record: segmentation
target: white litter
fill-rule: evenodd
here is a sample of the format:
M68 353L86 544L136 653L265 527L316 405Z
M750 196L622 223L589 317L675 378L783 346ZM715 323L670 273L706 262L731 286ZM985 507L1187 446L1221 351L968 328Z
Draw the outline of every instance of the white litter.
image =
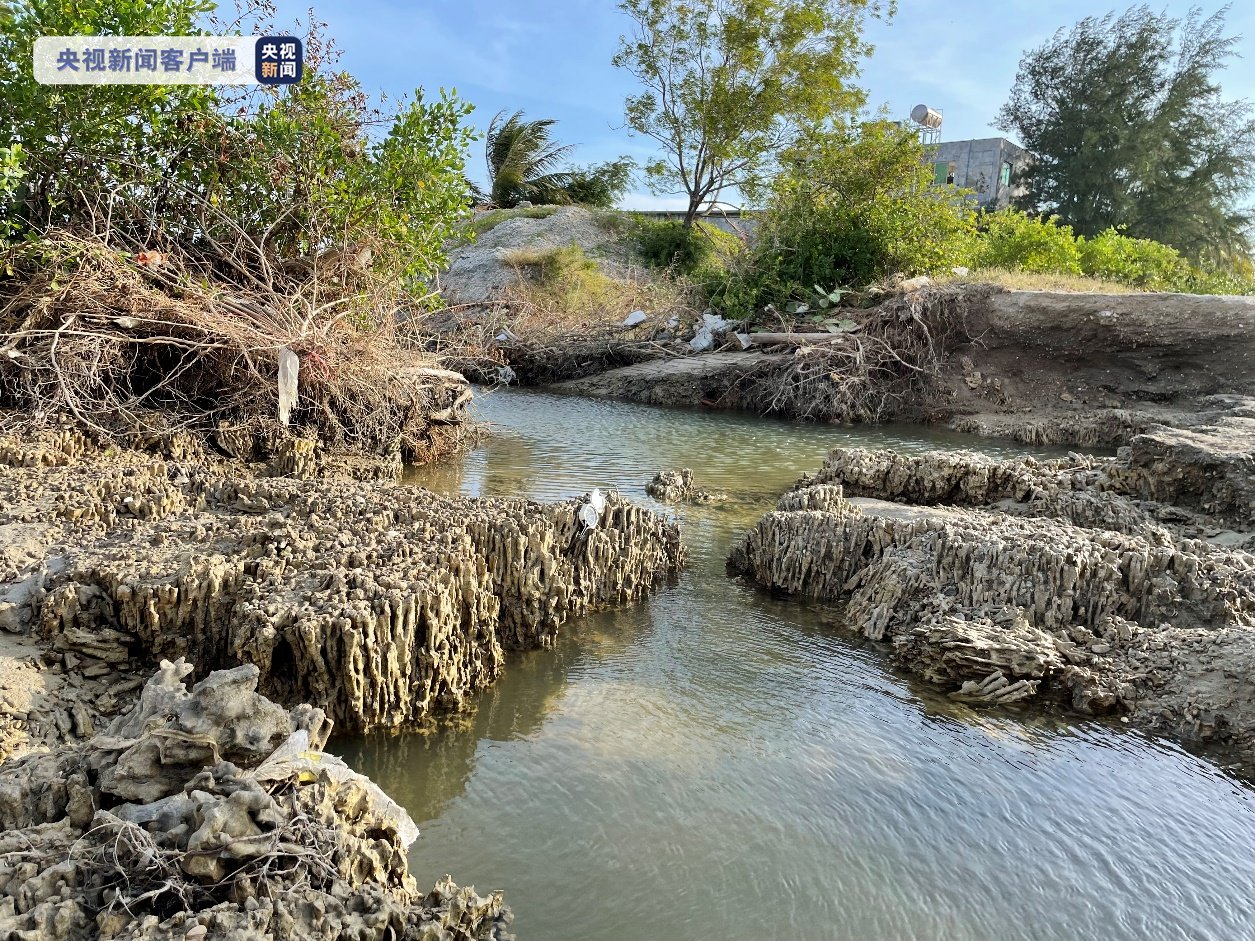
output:
M292 733L276 750L251 772L251 777L259 783L297 779L299 783L312 783L322 775L337 783L352 782L367 792L378 810L392 818L398 836L407 848L420 836L418 828L408 813L368 778L355 772L337 756L311 749L308 730L301 729Z
M710 350L714 344L714 337L710 328L705 325L698 329L695 335L689 343L690 348L695 352L702 352Z
M596 511L591 503L582 505L578 513L578 518L584 525L586 529L590 529L594 528L598 525L600 514Z
M931 283L931 279L927 276L919 276L904 281L898 286L900 291L906 293L914 292L919 290Z
M737 333L735 336L743 350L749 349L751 345L751 340L749 334L745 333Z
M502 384L507 385L516 381L517 375L513 369L507 365L499 368L497 372L498 381Z
M966 276L970 274L970 269L965 266L953 266L950 271L955 275L962 277Z
M278 350L278 419L283 426L289 426L291 411L297 403L298 391L299 357L286 345Z
M645 322L648 318L645 312L638 310L629 313L622 323L623 327L633 327Z
M712 334L718 334L725 333L733 327L733 322L726 320L721 316L717 315L712 312L707 312L702 315L705 328L709 329Z
M593 507L596 512L599 516L604 510L606 505L606 501L605 497L599 488L594 488L590 495L589 505Z

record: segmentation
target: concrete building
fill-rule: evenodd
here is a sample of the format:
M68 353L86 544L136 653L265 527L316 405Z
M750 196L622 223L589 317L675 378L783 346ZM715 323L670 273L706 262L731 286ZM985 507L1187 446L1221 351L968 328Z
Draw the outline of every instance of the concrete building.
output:
M1014 176L1025 167L1031 156L1027 150L1003 138L982 139L939 143L930 146L930 159L934 165L937 183L953 185L974 190L978 203L992 209L1006 208L1016 196L1023 194L1024 189L1013 184Z

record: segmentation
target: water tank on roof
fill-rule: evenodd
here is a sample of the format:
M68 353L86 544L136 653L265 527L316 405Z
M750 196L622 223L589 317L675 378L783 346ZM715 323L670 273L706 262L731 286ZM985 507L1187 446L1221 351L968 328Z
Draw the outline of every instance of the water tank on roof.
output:
M934 130L940 128L943 121L943 117L941 113L923 104L919 104L913 108L910 114L912 120L917 124Z

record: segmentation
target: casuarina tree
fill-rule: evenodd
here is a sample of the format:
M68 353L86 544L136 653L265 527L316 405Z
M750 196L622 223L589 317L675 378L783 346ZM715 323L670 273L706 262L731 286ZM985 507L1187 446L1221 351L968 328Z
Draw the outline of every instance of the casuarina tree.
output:
M1092 237L1112 227L1123 227L1129 235L1170 244L1194 259L1222 260L1249 252L1251 216L1242 204L1255 170L1255 119L1248 101L1225 99L1216 74L1235 56L1236 37L1224 35L1225 9L1207 18L1195 10L1178 19L1142 5L1121 14L1086 18L1024 55L1009 99L999 113L998 126L1014 135L1036 156L1021 178L1027 189L1019 204L1026 211L1057 215L1080 235Z

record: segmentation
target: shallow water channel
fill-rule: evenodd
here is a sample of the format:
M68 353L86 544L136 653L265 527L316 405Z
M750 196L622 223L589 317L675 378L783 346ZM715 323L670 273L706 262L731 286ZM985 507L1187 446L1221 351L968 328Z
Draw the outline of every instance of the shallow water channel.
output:
M420 886L450 871L459 883L506 890L521 941L720 939L849 939L853 941L1255 939L1255 792L1177 747L1102 724L968 709L891 670L883 653L832 628L820 610L771 598L723 574L728 547L801 473L816 469L827 450L842 444L897 448L976 447L995 454L1023 453L1023 448L914 428L817 428L726 414L673 410L514 391L482 396L478 415L497 426L495 437L454 462L415 474L414 483L448 493L562 499L601 485L646 502L642 487L657 469L692 467L703 486L729 490L732 504L678 510L692 562L679 581L639 607L568 624L558 647L517 656L471 717L432 735L339 740L334 747L408 808L423 832L410 857Z

